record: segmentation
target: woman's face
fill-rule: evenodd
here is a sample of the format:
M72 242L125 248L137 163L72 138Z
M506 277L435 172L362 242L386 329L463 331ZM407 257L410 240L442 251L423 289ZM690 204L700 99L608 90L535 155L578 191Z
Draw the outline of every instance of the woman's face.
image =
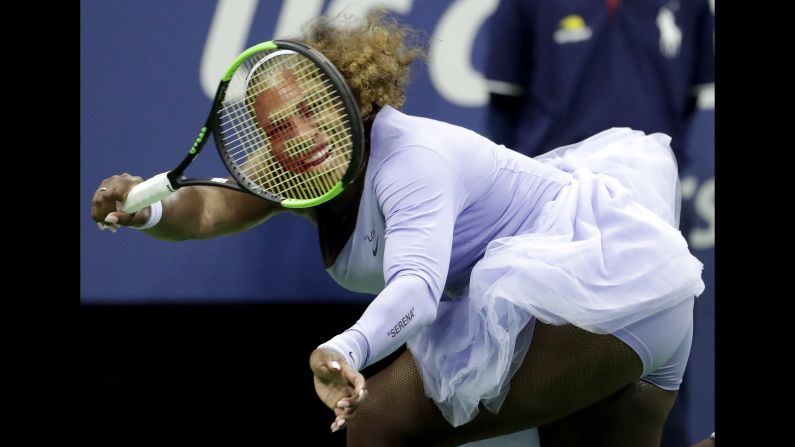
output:
M332 148L328 136L319 125L319 111L311 101L305 98L305 91L309 86L299 85L294 74L287 69L278 74L279 79L276 85L266 89L255 98L253 104L258 124L266 133L270 141L272 154L283 169L297 173L323 171L325 162L329 159ZM323 115L324 122L329 122L329 116ZM327 110L320 113L329 114Z

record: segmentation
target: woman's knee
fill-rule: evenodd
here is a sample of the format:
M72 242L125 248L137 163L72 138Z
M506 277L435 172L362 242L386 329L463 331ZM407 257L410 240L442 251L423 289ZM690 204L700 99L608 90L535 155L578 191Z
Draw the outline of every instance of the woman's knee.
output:
M384 407L376 408L371 407L365 409L361 414L357 411L355 416L348 425L347 446L406 446L431 445L435 435L439 434L440 430L428 430L429 425L421 418L411 418L410 411L402 414L401 409Z
M410 354L406 351L391 364L367 380L368 396L349 423L347 438L349 446L378 446L425 445L426 438L442 432L449 426L433 403L425 394L421 378Z
M357 413L347 426L347 445L350 447L380 445L397 445L398 437L395 428L387 417L374 417L369 412Z
M392 395L393 390L389 385L390 381L378 380L370 380L368 384L368 396L348 423L347 434L348 446L383 445L399 445L394 443L400 435L403 416L401 410L393 408L395 405L402 406L400 401L396 401Z

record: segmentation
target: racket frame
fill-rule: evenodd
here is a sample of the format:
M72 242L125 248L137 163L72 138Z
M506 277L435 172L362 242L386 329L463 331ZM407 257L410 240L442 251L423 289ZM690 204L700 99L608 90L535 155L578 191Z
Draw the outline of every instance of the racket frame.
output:
M182 187L204 185L221 187L255 195L285 208L306 208L319 205L337 196L360 175L363 167L365 138L364 128L356 102L343 77L332 63L318 51L304 44L288 40L271 40L254 45L238 55L223 76L216 91L212 106L206 122L185 158L172 170L154 177L135 187L147 190L146 197L157 198L144 205L125 202L122 210L126 212L135 212L171 194ZM288 49L312 60L339 92L346 111L346 118L351 134L352 149L350 162L344 175L330 190L318 197L310 199L294 199L281 197L247 179L238 166L225 151L219 122L219 118L228 86L238 67L253 55L259 52L276 50ZM213 135L217 151L225 166L234 179L209 177L188 178L184 176L184 171L202 151L208 139L209 134Z

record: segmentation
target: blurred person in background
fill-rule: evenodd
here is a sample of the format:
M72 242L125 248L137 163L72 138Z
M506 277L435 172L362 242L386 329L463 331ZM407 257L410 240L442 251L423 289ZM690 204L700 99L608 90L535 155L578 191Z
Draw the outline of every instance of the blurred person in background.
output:
M660 132L672 137L671 143L681 171L687 164L684 141L696 107L697 96L701 88L714 84L714 19L708 0L573 0L564 2L544 0L501 0L490 24L490 43L484 75L490 92L487 120L489 138L532 157L557 147L576 142L610 127L628 127L649 133Z
M491 19L489 52L484 73L490 93L487 115L488 136L496 142L531 156L542 154L555 147L573 143L604 129L626 126L646 132L662 132L672 137L671 145L676 155L680 174L686 171L691 158L687 152L700 150L686 147L688 131L695 115L698 95L704 89L714 87L714 17L708 0L573 0L564 2L544 0L502 0ZM687 423L681 401L676 405L669 420L664 444L680 445L684 442ZM687 235L695 220L689 207L683 207L680 228Z

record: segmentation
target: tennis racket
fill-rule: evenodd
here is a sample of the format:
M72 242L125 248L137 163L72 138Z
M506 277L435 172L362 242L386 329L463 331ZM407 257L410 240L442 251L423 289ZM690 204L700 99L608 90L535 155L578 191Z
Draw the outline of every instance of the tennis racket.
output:
M301 43L287 40L273 40L254 45L239 55L228 69L220 82L207 120L185 158L172 170L154 176L132 188L121 207L121 211L133 213L163 199L185 186L210 185L251 193L275 204L289 208L304 208L318 205L335 197L358 176L363 165L364 139L363 125L356 102L342 75L321 53ZM201 151L211 134L214 138L216 148L232 178L186 178L183 173Z

